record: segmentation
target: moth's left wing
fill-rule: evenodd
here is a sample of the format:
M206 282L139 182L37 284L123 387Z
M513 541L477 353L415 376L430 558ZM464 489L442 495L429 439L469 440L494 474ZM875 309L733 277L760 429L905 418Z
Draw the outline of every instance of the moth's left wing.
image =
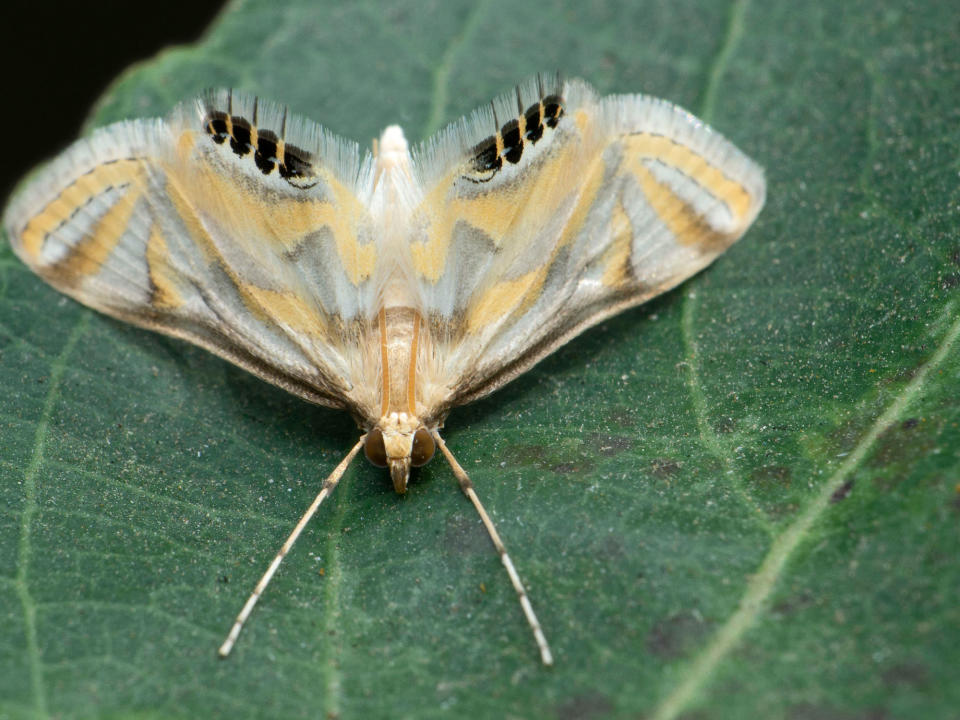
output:
M366 207L359 195L365 176L356 145L337 139L307 120L288 113L285 108L230 91L211 91L162 119L116 123L78 141L32 180L13 200L3 218L12 246L21 259L47 282L82 303L123 320L193 342L310 401L360 412L356 395L363 320L375 295L370 279L377 257Z
M426 400L441 417L449 408L487 394L519 374L583 330L621 310L661 294L706 266L746 231L764 204L765 184L762 170L728 141L692 115L664 101L641 95L599 97L582 81L550 82L539 78L448 129L413 154L425 198L414 218L411 254L433 342L438 349L427 377Z

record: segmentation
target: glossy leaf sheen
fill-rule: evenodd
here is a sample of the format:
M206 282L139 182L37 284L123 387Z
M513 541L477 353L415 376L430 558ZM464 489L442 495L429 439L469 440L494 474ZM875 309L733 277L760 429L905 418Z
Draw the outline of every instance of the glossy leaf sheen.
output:
M417 140L540 69L584 77L603 93L643 91L669 98L708 119L768 169L769 204L747 236L706 272L666 296L593 329L498 394L452 414L445 434L488 506L528 585L558 659L555 669L542 669L512 590L472 510L441 460L422 468L406 498L395 496L385 473L359 461L315 520L267 592L229 661L217 661L216 648L256 579L329 471L357 437L350 417L303 403L194 348L114 322L56 295L3 248L0 252L0 429L0 717L234 718L541 717L552 718L949 718L959 706L960 408L960 120L956 9L951 2L601 2L283 3L249 0L224 13L200 45L173 50L124 74L101 101L91 123L160 113L205 86L234 86L282 101L344 135L366 142L395 121Z

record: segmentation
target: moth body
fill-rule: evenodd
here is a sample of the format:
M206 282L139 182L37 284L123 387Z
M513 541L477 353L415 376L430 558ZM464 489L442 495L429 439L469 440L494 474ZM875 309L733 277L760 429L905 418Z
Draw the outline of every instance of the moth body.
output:
M372 462L388 468L395 491L406 492L411 468L425 464L439 449L485 525L521 603L545 664L553 658L517 572L468 477L438 432L452 408L492 393L589 327L672 288L704 268L746 232L764 204L766 188L762 169L712 128L669 102L643 95L599 96L583 81L536 77L411 148L399 126L386 127L370 154L279 105L228 90L210 91L160 119L119 122L78 141L17 194L3 216L14 252L35 272L60 291L115 318L192 342L307 401L348 411L361 425L362 437L329 476L244 606L219 652L226 657L253 607L303 528L361 449Z
M421 316L422 300L410 278L414 274L405 252L406 232L416 201L416 191L411 170L411 159L407 142L400 126L388 126L374 145L374 182L371 205L371 217L384 252L393 254L393 262L384 265L385 279L378 281L382 288L378 297L379 307L368 325L370 338L365 345L379 361L373 363L378 375L366 384L378 387L380 406L367 404L361 424L366 431L364 450L366 457L375 465L388 468L396 493L406 493L411 467L418 467L430 460L436 448L431 434L437 431L436 424L429 428L419 419L424 406L418 380L425 364L418 359L430 341Z
M380 359L380 417L368 416L365 423L368 429L364 444L365 456L376 465L389 468L394 488L398 493L406 492L410 468L424 465L433 455L435 449L432 433L437 431L437 426L427 427L420 419L420 409L424 406L418 399L418 358L423 346L421 318L418 311L408 305L389 305L385 303L377 318Z

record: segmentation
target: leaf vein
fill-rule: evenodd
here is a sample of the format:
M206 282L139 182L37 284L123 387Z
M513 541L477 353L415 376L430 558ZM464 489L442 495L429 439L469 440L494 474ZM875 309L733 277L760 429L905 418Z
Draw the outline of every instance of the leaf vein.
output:
M936 351L875 421L865 435L794 521L775 539L757 571L751 578L736 610L720 628L703 650L688 667L681 680L651 715L652 720L671 720L679 715L709 680L718 665L726 659L765 609L766 603L784 572L786 565L802 542L807 539L815 523L820 520L831 506L831 498L843 485L851 474L858 469L881 434L898 420L922 390L930 373L940 366L950 353L960 335L960 317L949 327ZM952 315L952 307L948 305L940 317L947 319Z
M33 452L24 474L23 486L24 500L18 545L15 583L24 618L26 649L34 709L38 717L48 716L46 692L43 681L43 670L38 641L36 617L37 605L30 592L29 576L33 522L39 508L37 497L39 472L43 463L48 429L55 405L59 397L62 379L70 356L77 343L88 327L91 314L87 312L81 314L60 353L51 364L48 391L34 437Z
M434 70L432 81L431 103L423 137L429 137L441 127L447 114L448 91L449 77L455 58L472 34L486 10L488 3L484 1L473 4L460 32L453 36L449 42Z
M706 398L699 379L701 374L700 367L699 352L693 328L697 302L696 294L692 292L684 295L681 321L683 341L686 351L684 365L687 371L688 388L701 441L706 448L728 469L726 474L732 487L741 499L752 511L751 519L757 522L771 537L773 533L771 522L751 494L743 487L731 449L722 442L710 424Z
M740 41L743 34L744 24L744 17L749 4L749 0L735 0L731 7L728 17L728 22L724 39L711 66L699 106L700 110L699 115L708 122L712 121L716 99L721 80L733 53Z

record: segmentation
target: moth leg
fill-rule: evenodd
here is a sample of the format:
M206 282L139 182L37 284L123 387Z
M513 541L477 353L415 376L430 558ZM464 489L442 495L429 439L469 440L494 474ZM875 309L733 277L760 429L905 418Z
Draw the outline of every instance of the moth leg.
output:
M542 662L548 666L553 664L553 658L547 641L522 582L493 523L479 499L467 474L452 454L438 433L434 430L433 437L449 464L463 492L471 501L483 522L516 591L522 608L540 651Z
M366 437L365 433L341 462L324 481L321 490L288 537L249 597L236 619L226 639L219 649L219 656L224 659L231 651L244 624L284 558L290 550L307 524L323 502L336 486L352 460L363 446Z

